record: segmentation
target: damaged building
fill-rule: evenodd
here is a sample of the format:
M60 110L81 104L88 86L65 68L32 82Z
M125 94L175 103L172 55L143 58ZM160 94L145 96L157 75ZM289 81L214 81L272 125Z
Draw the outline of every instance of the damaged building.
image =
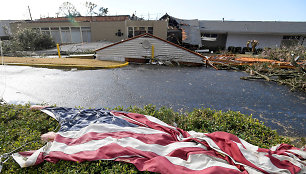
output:
M179 44L192 49L204 49L210 51L214 51L226 50L230 47L234 47L241 51L246 45L248 40L257 40L260 44L256 47L261 49L268 48L272 48L284 46L301 45L306 46L306 22L290 22L268 21L239 21L211 20L199 20L195 19L191 20L179 19L166 14L159 19L168 22L167 40Z
M50 18L44 18L32 21L11 21L9 25L10 32L14 33L23 28L31 28L50 35L56 43L65 44L71 43L92 42L102 41L117 42L146 33L150 34L192 50L201 50L217 52L231 48L235 48L240 53L247 44L248 40L256 40L260 44L256 47L260 49L296 45L306 45L306 22L289 22L267 21L236 21L216 20L180 19L166 14L158 20L145 20L132 16L127 15L109 16L83 16L71 18L66 17ZM0 29L0 34L3 33Z
M178 44L188 48L194 48L194 49L198 48L202 46L200 29L200 25L198 19L189 20L183 19L173 18L175 17L170 16L166 13L165 15L160 18L160 20L169 22L168 23L167 40L176 44Z

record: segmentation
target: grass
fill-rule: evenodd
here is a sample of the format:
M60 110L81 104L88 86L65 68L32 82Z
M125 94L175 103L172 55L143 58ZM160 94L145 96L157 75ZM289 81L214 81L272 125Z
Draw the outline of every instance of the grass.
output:
M175 124L179 127L187 131L192 130L199 132L207 132L224 131L234 134L250 143L264 148L268 148L274 145L282 143L290 143L289 139L278 135L276 131L264 125L263 123L249 115L245 115L238 112L231 111L223 112L206 108L199 108L189 112L175 112L171 109L164 107L158 109L152 105L147 105L142 108L136 107L130 107L126 108L120 107L112 108L115 110L133 112L142 114L151 115L171 125ZM7 104L5 105L0 105L0 155L11 151L19 147L27 142L32 142L17 151L37 150L45 144L39 140L41 134L53 131L58 127L58 123L51 117L39 111L29 111L29 105L13 105ZM10 159L3 166L2 172L5 173L132 173L151 173L149 172L139 172L132 164L110 161L96 161L79 163L68 161L61 161L56 164L45 162L37 166L26 168L20 168L17 163Z

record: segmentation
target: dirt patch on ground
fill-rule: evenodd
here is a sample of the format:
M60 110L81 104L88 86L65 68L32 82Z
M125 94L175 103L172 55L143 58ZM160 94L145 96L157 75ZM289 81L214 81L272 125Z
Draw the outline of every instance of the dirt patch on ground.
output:
M62 65L66 66L70 65L79 66L85 66L101 68L105 67L118 66L123 64L124 62L107 61L103 61L94 59L89 59L69 58L41 58L21 57L4 57L4 63L7 64L19 64L38 65L42 64L45 65Z

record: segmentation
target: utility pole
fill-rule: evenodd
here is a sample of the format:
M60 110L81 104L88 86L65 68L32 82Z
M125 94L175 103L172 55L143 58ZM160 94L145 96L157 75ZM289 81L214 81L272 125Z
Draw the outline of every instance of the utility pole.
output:
M28 5L28 9L31 21L32 21L31 10L30 12L30 7Z

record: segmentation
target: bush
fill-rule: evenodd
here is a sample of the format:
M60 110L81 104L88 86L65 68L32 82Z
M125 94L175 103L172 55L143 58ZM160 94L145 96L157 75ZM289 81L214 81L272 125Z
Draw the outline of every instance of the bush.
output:
M278 135L277 132L263 125L263 123L247 115L232 111L223 112L209 109L195 109L191 112L175 112L171 109L164 107L158 109L152 105L147 105L142 108L136 107L130 107L125 109L122 107L113 108L116 110L121 110L154 116L167 123L173 125L177 124L177 126L187 131L192 130L200 132L205 132L224 131L232 133L245 140L255 145L262 147L267 148L280 143L289 143L289 140ZM57 128L58 123L51 117L39 111L29 111L29 105L0 105L0 154L7 153L28 142L39 139L41 134L53 131ZM2 172L5 173L103 173L150 173L148 172L139 172L132 164L110 161L96 161L79 163L68 161L61 161L56 164L46 162L37 166L21 169L17 163L11 159L4 164ZM28 144L17 151L25 151L38 149L44 145L41 141L37 141Z
M4 42L3 49L5 54L11 53L15 53L18 51L34 51L52 48L55 47L55 43L51 37L49 35L40 33L39 31L32 29L22 29L12 35L10 40Z

